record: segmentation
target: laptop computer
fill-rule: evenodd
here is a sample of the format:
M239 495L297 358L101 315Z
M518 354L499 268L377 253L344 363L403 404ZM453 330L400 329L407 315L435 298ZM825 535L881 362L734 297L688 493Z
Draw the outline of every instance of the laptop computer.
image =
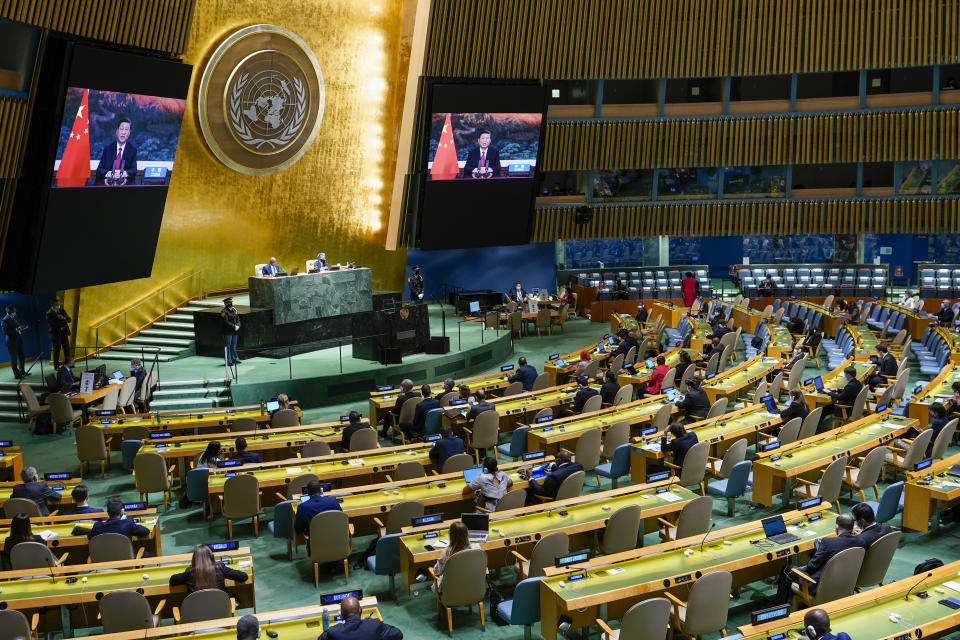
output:
M782 515L777 515L761 520L761 522L766 538L772 541L780 544L784 544L799 540L799 537L788 532L784 521Z
M469 485L472 481L475 478L482 473L482 467L476 467L463 470L463 476L466 484Z
M489 532L489 514L481 513L463 513L460 520L467 526L469 534L469 540L471 543L478 542L486 542Z
M672 387L667 388L662 390L666 395L669 402L673 402L678 396L678 392Z
M778 413L778 408L775 400L770 394L765 396L761 397L761 401L765 406L769 413Z
M822 392L824 388L823 382L821 376L816 376L813 381L815 387L817 391L818 392Z
M645 364L648 369L652 369L656 367L655 363L653 359L646 359Z
M947 475L960 478L960 464L954 465L949 469L946 472Z

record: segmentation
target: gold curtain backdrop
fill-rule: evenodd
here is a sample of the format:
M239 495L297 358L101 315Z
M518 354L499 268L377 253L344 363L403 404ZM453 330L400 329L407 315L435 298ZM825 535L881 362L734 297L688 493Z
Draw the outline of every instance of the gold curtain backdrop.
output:
M255 266L275 256L283 267L305 269L305 260L324 250L332 263L352 261L372 268L375 287L398 289L404 281L405 251L384 251L387 190L394 174L396 134L403 91L401 62L409 57L403 31L411 9L400 0L286 0L272 3L259 0L197 0L184 61L195 66L151 278L94 287L68 293L68 310L80 295L77 344L93 344L92 326L191 271L202 271L204 290L245 285ZM202 137L197 116L197 89L208 56L227 35L245 26L262 23L273 24L292 30L307 42L319 61L326 89L324 117L314 144L298 163L280 173L261 177L244 176L225 167L211 154ZM99 336L99 344L118 338L116 329ZM122 228L115 239L120 251L138 251L122 245Z
M435 0L427 59L427 75L440 77L579 78L644 78L774 74L945 64L955 64L960 57L960 1L951 0L488 0Z

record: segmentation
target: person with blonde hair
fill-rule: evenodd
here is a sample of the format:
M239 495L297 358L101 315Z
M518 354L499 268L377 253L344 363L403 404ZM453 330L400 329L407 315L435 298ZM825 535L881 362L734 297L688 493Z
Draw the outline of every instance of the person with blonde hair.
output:
M225 580L229 579L235 582L244 582L249 578L246 573L233 569L226 565L215 563L214 554L207 545L198 545L194 551L190 566L184 572L171 575L169 582L170 586L185 585L188 593L204 589L218 589L226 591Z

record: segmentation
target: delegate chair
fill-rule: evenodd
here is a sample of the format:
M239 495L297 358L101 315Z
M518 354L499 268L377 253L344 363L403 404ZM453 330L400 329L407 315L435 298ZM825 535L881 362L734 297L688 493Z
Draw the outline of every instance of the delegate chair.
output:
M294 529L294 522L295 518L294 509L294 505L299 505L301 501L297 500L285 500L274 505L274 515L273 520L267 523L268 528L273 534L274 538L285 539L287 542L287 559L293 561L293 552L296 536Z
M498 458L497 443L498 445L500 414L494 410L481 412L475 419L471 428L463 427L463 431L467 436L466 446L473 449L477 465L480 466L480 450L492 450L494 457Z
M798 568L793 568L794 575L800 578L799 583L795 582L791 585L795 610L802 601L805 607L809 607L847 597L853 594L866 551L860 547L852 547L839 552L828 560L823 569L819 581L815 581ZM811 587L816 587L816 593L810 593Z
M592 413L601 409L602 407L602 398L599 394L591 397L583 404L582 414Z
M579 496L583 487L585 476L585 471L576 471L565 478L559 488L555 499L551 497L537 494L536 498L542 502L547 502L555 500L562 500Z
M657 518L661 526L660 537L665 542L697 535L702 535L708 531L711 519L713 499L708 496L702 496L689 501L680 511L675 524L661 518Z
M521 580L533 577L543 577L545 568L553 566L555 558L569 554L569 535L564 532L553 532L542 537L534 546L529 560L513 549L509 552L517 559L516 568Z
M185 597L180 607L173 607L173 617L176 624L187 624L232 617L234 613L233 600L226 592L216 588L208 588L193 592Z
M437 408L429 411L426 417L424 427L424 435L426 436L439 434L443 412L443 408ZM444 396L443 401L448 399L452 400L454 394L452 393ZM448 400L446 405L441 406L449 406L449 400Z
M78 427L76 435L76 441L77 455L80 462L80 477L82 478L85 467L91 462L100 462L101 476L105 475L105 467L110 463L110 451L109 444L113 441L113 437L105 438L104 431L100 428L89 424Z
M631 446L628 442L617 447L610 462L597 465L594 470L597 477L604 477L611 480L611 488L616 490L619 478L626 476L630 474L630 450Z
M814 436L817 430L823 410L823 407L817 407L809 412L807 416L804 418L798 438L802 440Z
M504 600L497 606L496 614L509 625L524 625L524 640L532 640L532 625L540 620L540 586L541 576L520 581L516 586L511 600Z
M912 471L914 466L924 458L926 450L932 440L933 430L927 429L920 433L913 441L906 451L890 444L885 455L885 462L882 473L882 479L886 479L888 469L892 470L894 475L898 472Z
M619 389L615 395L612 406L617 406L628 403L632 400L633 394L633 385L628 383Z
M510 384L504 389L503 394L504 397L512 396L517 395L524 392L523 387L521 382L517 381Z
M142 546L135 553L131 539L124 535L116 533L101 533L89 539L89 561L94 563L120 561L143 557L145 550Z
M332 510L319 513L310 520L309 552L308 556L313 566L315 589L319 584L319 565L328 563L342 562L345 580L349 581L349 556L352 551L352 537L353 529L345 512Z
M882 447L876 447L865 456L861 458L859 468L847 465L844 484L849 490L852 497L853 490L858 492L862 503L866 501L864 489L872 487L878 501L880 496L877 484L884 461L886 449Z
M28 430L32 431L33 425L38 417L43 414L49 413L52 408L48 405L40 405L36 394L31 386L26 383L20 383L18 387L26 405L30 416L28 426Z
M400 436L401 443L406 443L405 436L399 426L402 423L412 423L416 407L423 399L422 397L414 397L406 400L402 405L398 416L392 413L387 413L387 419L391 422L390 427L393 433L391 437Z
M449 457L444 463L441 473L446 474L459 472L472 467L475 464L473 458L467 453L461 453Z
M630 426L628 422L622 421L609 426L603 437L603 445L601 453L601 458L608 461L612 459L617 448L624 444L628 443L630 434Z
M58 559L45 544L37 542L22 542L15 545L10 552L10 565L13 570L34 569L47 569L60 566L66 562L69 552L66 553Z
M209 506L208 501L208 483L209 469L205 468L191 469L187 471L186 480L186 498L192 504L202 503L204 519L207 519Z
M671 403L666 403L657 410L651 422L651 426L656 429L656 433L663 433L669 424L672 411L674 407Z
M511 438L509 443L498 445L497 449L499 453L512 458L520 458L526 451L526 432L530 429L529 425L521 425L512 432Z
M157 627L160 623L160 613L165 605L165 599L160 600L155 610L151 610L148 600L138 592L129 590L120 590L106 593L100 600L100 610L103 630L105 634L144 630Z
M39 621L39 613L34 611L29 622L24 614L16 610L10 609L0 610L0 640L21 640L27 638L37 638L37 628ZM525 640L531 640L528 635Z
M782 445L792 443L798 440L802 425L802 421L800 417L795 417L787 422L781 429L774 440L778 440Z
M253 521L255 537L259 535L260 493L258 480L255 476L244 474L229 477L224 484L223 493L223 516L227 519L228 537L233 539L233 520L250 517Z
M628 609L621 620L620 629L614 630L604 621L598 618L596 622L603 632L601 636L602 640L619 640L622 634L623 639L666 640L671 614L671 602L666 598L658 597L639 602Z
M744 460L734 465L729 475L725 478L707 482L706 488L709 495L726 498L727 502L727 517L734 517L735 499L744 495L749 485L749 480L752 469L752 461Z
M298 499L301 494L305 493L305 488L312 480L319 480L315 473L306 473L294 477L286 486L286 491L284 495L276 491L276 496L282 500L291 499Z
M397 465L393 474L387 476L389 481L398 481L422 478L426 475L423 465L415 461L406 461Z
M544 372L539 374L533 383L531 391L537 391L546 388L550 386L550 373Z
M641 522L641 506L633 504L622 507L612 514L608 520L604 529L602 539L599 538L599 533L594 530L594 546L598 551L600 555L607 555L631 550L637 547Z
M375 575L388 576L389 582L389 592L393 601L397 600L395 581L396 575L401 571L400 560L400 552L399 548L401 533L383 535L376 541L375 554L367 557L366 562L367 568L375 573Z
M25 513L32 518L39 518L43 517L39 505L31 499L23 498L8 498L4 504L4 514L6 518L10 519L21 513Z
M72 435L74 424L82 422L82 411L73 409L68 398L63 394L58 392L48 394L47 399L53 424L55 434L59 428L67 427Z
M349 442L349 446L350 452L370 451L379 448L378 436L376 430L372 428L366 428L358 430L351 435Z
M259 424L254 418L248 417L241 417L233 420L230 425L229 431L236 432L255 431L260 428Z
M847 459L846 455L840 455L832 462L825 469L819 483L812 482L801 477L796 478L801 484L796 490L797 497L802 500L820 496L823 502L837 503L842 487Z
M695 638L705 634L720 631L720 636L726 636L726 628L732 582L732 574L728 571L714 571L704 575L690 587L688 599L685 603L669 592L665 592L666 597L673 603L673 614L674 628L689 638Z
M161 492L163 496L163 504L166 509L171 493L173 467L168 468L163 457L159 453L150 452L138 454L134 460L134 471L137 491L139 492L141 500L149 503L149 493Z
M870 501L865 502L874 510L875 518L878 523L885 523L893 519L903 508L903 491L904 481L898 481L887 486L882 493L878 502Z
M524 506L527 494L525 489L513 489L506 494L498 502L496 510L501 512L520 508ZM478 506L477 509L481 511L485 511L483 508Z
M486 579L487 553L481 549L466 549L450 556L445 565L442 582L434 573L431 566L428 570L434 581L438 610L445 609L449 634L452 638L453 627L452 606L478 606L481 624L481 630L485 631L484 599L487 589Z
M949 421L941 430L934 442L932 448L931 457L934 461L942 459L945 455L946 449L952 440L957 428L958 422L956 418Z
M709 453L710 443L705 441L693 445L687 452L683 460L683 466L679 467L671 462L665 462L666 465L672 469L679 472L679 484L686 487L694 486L698 486L702 496L705 492L703 485Z
M725 397L719 399L712 404L707 414L706 419L722 416L726 412L729 401Z
M118 397L118 408L124 413L135 412L134 402L134 398L136 390L136 377L127 377L121 387Z
M592 428L581 434L577 441L574 459L583 466L585 472L593 471L600 462L600 457L602 446L602 432L600 428ZM599 478L597 480L599 486Z
M314 440L306 443L301 449L299 453L300 457L308 458L326 456L331 454L331 449L328 443L320 440Z
M292 409L279 409L272 415L270 423L271 428L295 427L300 424L300 419L296 410Z
M424 515L424 506L422 502L411 500L409 501L403 501L393 504L387 516L387 520L385 525L377 516L373 518L378 528L380 536L391 534L399 533L403 527L411 526L413 518L419 517Z
M727 478L735 465L745 460L748 443L745 438L741 438L732 444L725 453L722 459L708 457L707 467L706 472L713 477L719 479Z
M856 590L860 591L863 587L882 586L887 571L900 542L902 531L894 530L882 536L873 542L866 550L856 583Z

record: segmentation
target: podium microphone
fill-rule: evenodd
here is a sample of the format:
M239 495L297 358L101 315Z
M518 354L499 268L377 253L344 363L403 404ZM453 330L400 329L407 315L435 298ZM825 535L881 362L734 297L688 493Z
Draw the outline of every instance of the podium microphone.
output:
M928 572L925 576L922 577L920 581L911 586L911 587L907 592L904 599L906 601L908 601L910 593L927 579L933 576L932 572Z

